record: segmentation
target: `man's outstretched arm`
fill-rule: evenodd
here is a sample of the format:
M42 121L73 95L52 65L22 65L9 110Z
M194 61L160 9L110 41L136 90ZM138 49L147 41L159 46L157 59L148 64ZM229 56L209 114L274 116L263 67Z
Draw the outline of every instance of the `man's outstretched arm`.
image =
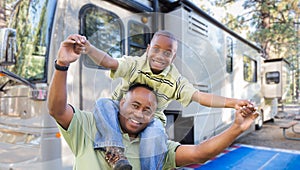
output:
M234 123L226 130L222 133L207 140L197 145L182 145L177 148L176 153L176 166L182 166L194 163L203 163L217 155L233 143L233 142L240 134L248 129L254 121L257 118L258 114L254 108L250 107L251 108L243 107L236 111Z
M67 71L55 70L54 73L53 77L51 81L49 89L48 102L48 107L49 113L63 128L67 129L72 119L73 115L73 111L71 107L67 103ZM81 47L77 48L76 49L75 44L79 42L84 40L79 37L75 35L70 35L66 40L61 43L58 53L58 58L57 56L56 64L60 66L68 66L79 58L82 49Z

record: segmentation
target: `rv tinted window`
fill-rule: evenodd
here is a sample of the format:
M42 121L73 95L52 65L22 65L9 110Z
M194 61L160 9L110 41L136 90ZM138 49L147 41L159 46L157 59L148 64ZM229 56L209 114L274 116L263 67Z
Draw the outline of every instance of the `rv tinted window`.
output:
M129 50L128 54L132 56L140 56L146 51L147 45L150 41L149 28L145 25L141 23L134 21L130 21L128 24L128 32L129 30L128 36L129 34L128 41L128 52Z
M256 61L247 56L244 56L243 59L243 63L244 67L243 65L244 80L250 82L257 82L257 65Z
M280 81L280 74L277 70L276 72L267 72L265 76L266 78L266 84L278 84Z
M123 26L118 16L110 11L97 7L93 5L87 5L81 9L80 18L81 25L80 32L81 34L85 35L92 45L93 45L97 48L102 50L106 52L111 56L115 58L120 58L123 54L123 45L122 38ZM83 60L86 67L100 68L102 67L96 65L86 54Z

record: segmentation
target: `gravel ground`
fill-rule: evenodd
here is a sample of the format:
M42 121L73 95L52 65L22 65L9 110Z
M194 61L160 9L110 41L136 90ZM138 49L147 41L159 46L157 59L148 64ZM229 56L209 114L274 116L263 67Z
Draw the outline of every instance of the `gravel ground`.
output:
M235 143L266 147L292 150L296 150L300 151L300 140L288 140L284 138L282 133L282 129L279 128L280 125L285 124L293 120L297 117L300 116L300 105L287 105L289 106L284 106L283 112L281 109L280 109L274 120L274 122L265 122L262 129L261 130L257 130L246 135L241 137L235 141ZM300 138L300 134L297 134L293 133L291 128L287 130L286 131L287 136ZM295 130L299 132L300 132L300 120L298 120L299 124L295 126Z

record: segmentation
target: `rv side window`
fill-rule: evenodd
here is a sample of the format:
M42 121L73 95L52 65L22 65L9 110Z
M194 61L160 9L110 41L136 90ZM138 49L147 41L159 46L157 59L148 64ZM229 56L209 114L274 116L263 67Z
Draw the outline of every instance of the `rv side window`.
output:
M278 84L280 81L280 73L277 71L273 72L267 72L265 76L266 78L266 84Z
M122 33L124 28L120 19L117 15L109 11L93 5L86 5L81 9L80 14L80 33L86 36L90 43L94 45L95 47L104 51L114 58L120 58L124 54L122 37ZM97 68L102 68L94 63L86 54L83 59L84 64L88 67Z
M247 56L243 56L243 66L244 80L250 82L257 82L257 65L256 61Z
M129 21L128 26L128 32L129 30L128 36L129 34L128 41L128 54L132 56L140 56L146 51L147 45L150 41L149 28L145 25L141 23L134 21Z
M226 45L227 50L226 61L226 70L228 73L232 73L233 69L233 41L231 37L227 37L226 42L227 40L227 47Z

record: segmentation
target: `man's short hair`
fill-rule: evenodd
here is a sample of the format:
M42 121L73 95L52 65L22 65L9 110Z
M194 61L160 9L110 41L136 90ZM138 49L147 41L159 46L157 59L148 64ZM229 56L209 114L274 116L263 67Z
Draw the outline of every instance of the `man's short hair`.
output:
M128 89L128 92L131 92L135 89L139 87L141 87L147 89L153 93L155 95L156 101L158 101L156 92L155 92L153 88L146 84L138 83L134 83L130 85Z
M142 87L148 89L150 91L154 92L154 89L148 85L146 84L138 83L134 83L130 85L128 91L132 91L138 87Z

